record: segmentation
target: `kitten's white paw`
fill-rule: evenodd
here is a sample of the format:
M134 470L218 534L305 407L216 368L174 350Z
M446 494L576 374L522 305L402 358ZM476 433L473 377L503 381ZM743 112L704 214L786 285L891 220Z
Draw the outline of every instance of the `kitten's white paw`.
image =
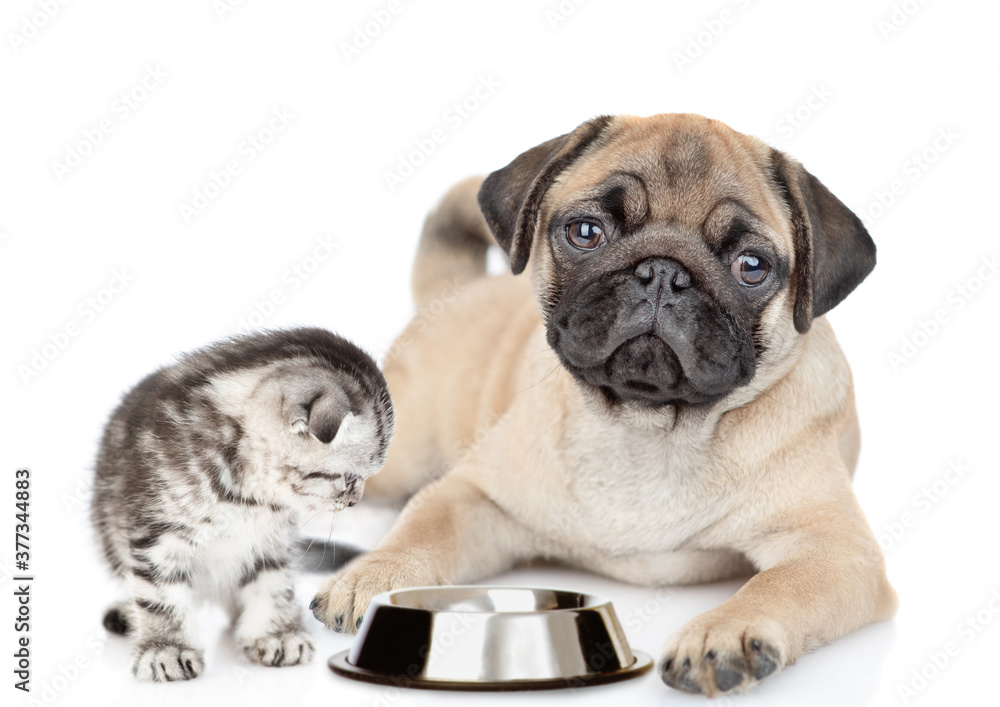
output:
M201 651L187 646L153 643L137 649L131 671L140 680L155 682L165 682L194 679L204 671L204 659Z
M290 666L308 663L312 658L314 651L313 643L308 633L300 629L261 637L243 646L243 652L249 661L262 665L272 667L279 667Z

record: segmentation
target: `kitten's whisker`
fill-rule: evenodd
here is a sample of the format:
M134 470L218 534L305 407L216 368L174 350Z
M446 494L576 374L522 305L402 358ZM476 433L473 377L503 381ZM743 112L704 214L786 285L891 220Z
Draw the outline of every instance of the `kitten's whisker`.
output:
M304 549L302 553L292 564L298 564L306 556L317 539L310 537L308 545Z
M310 522L318 515L323 511L316 511L313 515L309 517L306 521L299 526L298 530L300 531Z
M336 522L338 516L337 512L334 512L331 521L331 527L327 542L324 548L324 554L323 556L325 560L325 551L330 545L332 541L332 536L335 528ZM335 554L336 550L334 546L334 557L333 559L335 563L336 558Z

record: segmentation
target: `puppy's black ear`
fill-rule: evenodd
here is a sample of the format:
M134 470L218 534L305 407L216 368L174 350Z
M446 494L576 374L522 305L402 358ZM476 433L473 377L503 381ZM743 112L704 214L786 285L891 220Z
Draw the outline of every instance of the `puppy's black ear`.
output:
M521 154L505 167L490 174L483 183L478 194L479 205L497 242L507 254L511 269L514 274L522 273L527 264L536 229L541 202L554 180L581 155L601 134L611 121L611 116L601 116L585 123L572 132L545 142Z
M860 219L797 161L772 147L771 156L774 178L784 192L784 197L790 208L795 250L794 280L795 284L794 325L801 334L808 331L814 318L822 315L834 307L856 288L874 268L876 260L876 247Z

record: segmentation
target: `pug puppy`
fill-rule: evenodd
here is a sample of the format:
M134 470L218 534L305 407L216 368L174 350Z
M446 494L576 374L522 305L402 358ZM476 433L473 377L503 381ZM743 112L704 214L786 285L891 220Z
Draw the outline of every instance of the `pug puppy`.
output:
M810 651L867 624L892 617L898 600L886 577L884 558L850 486L860 446L850 369L824 314L847 296L875 266L875 245L857 217L798 162L766 144L699 115L603 116L527 151L481 182L473 179L456 186L425 224L412 280L419 313L392 350L384 370L395 402L398 424L385 469L369 481L368 494L399 497L416 492L380 546L325 582L313 603L314 615L335 630L354 631L376 593L411 586L475 582L541 556L625 581L653 585L705 582L754 573L734 597L685 625L667 640L658 669L668 686L710 696L747 690ZM508 256L511 275L485 276L485 250L495 240Z

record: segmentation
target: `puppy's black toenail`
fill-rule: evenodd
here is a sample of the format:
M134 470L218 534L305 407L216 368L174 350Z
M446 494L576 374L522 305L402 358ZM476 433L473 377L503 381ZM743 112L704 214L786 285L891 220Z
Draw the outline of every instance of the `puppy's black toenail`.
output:
M362 615L357 618L356 623L356 628L358 628L359 629L363 621L364 616Z
M685 670L689 670L691 666L691 663L690 658L685 658L683 665L683 669Z
M310 611L312 611L317 607L318 603L318 597L314 597L310 603L308 607Z
M665 672L670 669L672 662L672 658L668 658L663 660L660 667L660 673Z
M718 688L723 691L727 691L738 685L742 681L743 677L740 673L732 670L720 669L715 670L715 681Z
M714 650L710 650L706 653L705 658L706 660L711 661L715 659L716 658L716 654Z
M686 674L681 679L678 687L683 690L692 694L700 694L701 690L700 686Z
M776 668L776 663L770 658L766 656L761 656L755 668L754 675L757 680L761 680L774 672Z
M344 617L345 616L341 615L335 618L334 623L334 630L339 632L343 629Z
M756 639L752 640L751 645L752 649L756 652L760 652L761 650L761 643L759 640Z

